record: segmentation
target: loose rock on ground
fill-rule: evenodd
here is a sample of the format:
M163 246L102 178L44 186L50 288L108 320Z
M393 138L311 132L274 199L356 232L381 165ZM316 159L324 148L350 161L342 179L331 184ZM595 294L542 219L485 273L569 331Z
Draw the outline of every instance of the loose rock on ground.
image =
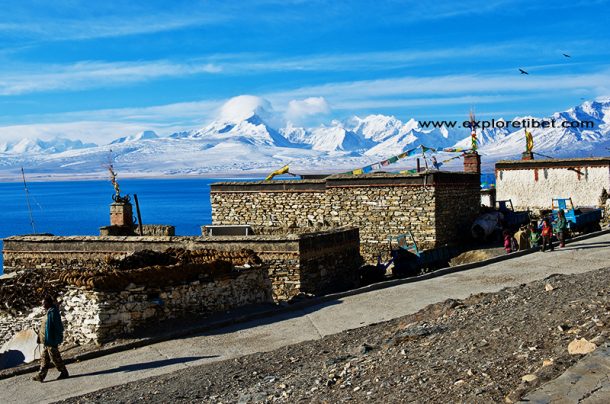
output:
M397 319L352 330L268 352L182 370L168 375L138 381L65 400L70 403L111 403L140 401L153 402L212 402L216 403L283 402L425 402L429 403L464 402L474 403L515 402L526 393L557 377L584 355L568 351L569 344L578 340L589 349L608 343L610 328L610 267L602 270L575 275L556 275L543 280L489 294L477 294L463 300L450 300L429 306L414 314Z

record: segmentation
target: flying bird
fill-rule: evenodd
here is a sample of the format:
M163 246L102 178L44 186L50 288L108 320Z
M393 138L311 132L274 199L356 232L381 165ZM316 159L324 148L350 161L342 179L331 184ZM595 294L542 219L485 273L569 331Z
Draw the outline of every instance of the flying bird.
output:
M519 69L520 73L523 74L529 75L529 73L524 70L520 68Z
M563 53L563 56L568 58L572 57L571 56L565 53Z

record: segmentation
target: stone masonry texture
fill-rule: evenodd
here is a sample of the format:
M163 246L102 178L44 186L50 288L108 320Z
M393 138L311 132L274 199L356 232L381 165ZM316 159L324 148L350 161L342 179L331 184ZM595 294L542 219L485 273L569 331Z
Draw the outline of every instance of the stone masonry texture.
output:
M375 262L379 254L386 259L389 251L388 238L411 231L420 248L427 249L462 242L480 208L480 176L476 173L427 172L414 175L390 174L371 174L358 176L336 175L323 180L277 181L218 183L212 185L211 195L212 205L212 219L214 225L239 225L296 227L337 226L357 226L360 231L360 252L366 262Z

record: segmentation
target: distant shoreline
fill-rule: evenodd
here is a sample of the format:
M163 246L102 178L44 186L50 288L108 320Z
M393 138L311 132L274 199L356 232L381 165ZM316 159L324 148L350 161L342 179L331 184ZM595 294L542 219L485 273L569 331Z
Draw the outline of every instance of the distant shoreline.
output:
M253 179L266 177L273 169L262 171L250 171L246 173L240 172L222 172L195 174L174 174L152 173L143 174L137 173L124 173L119 172L118 179L155 179L161 180L182 179ZM104 181L109 179L107 172L96 174L85 174L78 176L71 174L51 174L29 173L26 171L25 175L28 182L50 182L73 181ZM0 174L0 183L7 183L22 182L21 173L15 173L14 177L4 174ZM299 174L336 174L331 170L322 170L318 171L310 170Z
M183 179L250 179L265 178L273 169L263 171L253 171L245 173L241 172L223 172L196 174L172 174L152 173L148 174L128 173L123 174L119 172L118 179L153 179L160 180ZM85 174L78 176L71 174L42 174L36 173L28 174L26 170L26 180L29 182L53 182L104 181L108 180L108 176L105 172L102 174ZM15 183L23 181L20 173L15 173L14 177L4 174L0 174L0 183ZM336 170L309 170L295 175L305 174L309 175L316 174L336 174L343 171L332 172ZM489 172L483 172L480 174L493 174L493 170Z
M237 174L233 173L220 173L198 174L194 175L182 174L171 175L165 174L147 174L143 175L137 174L119 174L118 179L155 179L160 180L183 179L195 179L199 178L204 179L236 179L259 178L264 177L269 174L261 172L259 173ZM90 175L76 176L68 174L51 174L47 175L31 174L26 174L26 180L29 182L35 182L90 181L104 181L108 180L108 175ZM0 183L7 183L22 182L23 180L20 174L17 176L10 176L0 175Z

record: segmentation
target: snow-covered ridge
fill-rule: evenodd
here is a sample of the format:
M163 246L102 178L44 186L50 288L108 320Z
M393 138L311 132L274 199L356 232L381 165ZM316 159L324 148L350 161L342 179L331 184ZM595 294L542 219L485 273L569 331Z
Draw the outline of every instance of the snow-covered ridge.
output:
M115 157L117 167L136 175L204 174L218 172L259 172L288 163L303 170L334 171L355 168L397 154L421 144L431 147L470 147L469 129L423 128L417 120L411 119L404 122L395 117L377 114L364 117L355 117L310 128L297 126L289 122L281 124L275 119L269 104L256 97L241 96L227 103L220 112L217 120L197 130L183 131L160 137L152 130L118 138L104 146L83 143L79 140L57 139L47 141L24 139L16 143L0 143L0 153L3 157L0 171L11 171L22 164L40 172L57 173L98 173L103 162L107 161L110 148ZM585 102L578 106L545 118L560 123L565 121L594 122L594 128L569 128L531 129L534 139L534 152L559 157L608 155L610 143L610 99ZM479 151L489 165L500 158L518 158L525 147L524 129L491 128L479 132Z
M47 141L37 139L33 139L24 138L17 142L0 143L0 153L16 155L41 154L52 154L61 153L66 151L96 147L97 145L93 143L84 143L79 140L73 140L62 138L57 138Z
M143 131L136 134L118 138L111 142L110 144L114 144L134 142L144 140L155 139L159 137L154 131L146 130L148 131Z

